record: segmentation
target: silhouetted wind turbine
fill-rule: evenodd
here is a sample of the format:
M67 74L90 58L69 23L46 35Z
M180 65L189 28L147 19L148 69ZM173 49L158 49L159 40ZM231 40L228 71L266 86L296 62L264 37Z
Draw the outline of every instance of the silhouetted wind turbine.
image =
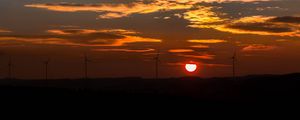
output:
M160 60L159 57L160 53L159 50L154 58L155 60L155 76L158 81L159 76L158 71L159 73L159 64Z
M88 63L92 61L88 58L88 57L86 53L84 55L84 68L85 74L84 72L85 76L85 79L88 79Z
M12 79L12 66L13 66L11 57L9 57L8 66L8 79Z
M236 50L235 50L233 55L231 59L232 59L232 75L234 81L236 78L236 60L237 62Z
M50 58L48 58L45 62L44 60L45 70L45 80L48 80L48 67L50 60Z

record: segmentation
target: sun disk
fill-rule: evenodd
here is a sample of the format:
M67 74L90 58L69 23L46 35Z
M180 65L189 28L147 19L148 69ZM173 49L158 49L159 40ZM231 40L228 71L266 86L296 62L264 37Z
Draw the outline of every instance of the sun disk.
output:
M195 64L187 64L186 63L185 68L188 72L195 72L197 68L197 65Z

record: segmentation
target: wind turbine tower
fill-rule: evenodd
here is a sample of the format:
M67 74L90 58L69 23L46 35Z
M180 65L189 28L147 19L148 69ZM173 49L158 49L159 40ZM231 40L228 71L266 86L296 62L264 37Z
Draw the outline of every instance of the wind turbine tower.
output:
M159 60L160 54L159 50L154 58L155 60L155 77L158 81L159 76L159 72L158 74L159 70L159 66L160 58Z
M11 57L9 57L8 66L8 79L12 79L12 66L13 66Z
M84 54L84 73L86 81L88 78L88 63L92 61L88 58L87 54Z
M48 67L50 60L51 59L46 59L48 60L44 61L45 69L45 80L48 80Z
M232 58L232 75L234 81L236 78L236 63L237 59L236 50L235 50L233 55Z

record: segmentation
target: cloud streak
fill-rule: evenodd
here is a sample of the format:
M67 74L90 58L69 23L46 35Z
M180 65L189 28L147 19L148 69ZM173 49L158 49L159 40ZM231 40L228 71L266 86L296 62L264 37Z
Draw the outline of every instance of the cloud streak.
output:
M296 37L300 37L300 30L299 32L300 26L300 22L296 20L300 19L299 17L289 16L284 17L266 16L249 16L251 17L247 17L241 18L225 25L224 26L215 28L216 29L220 31L233 33L236 34L250 34L265 35L284 36Z
M93 49L93 51L104 52L128 52L137 53L152 52L156 50L154 49L149 49L151 48L147 49Z
M221 43L228 42L224 40L212 39L199 39L197 40L188 40L188 42L193 43L197 43L208 44L212 44ZM199 47L203 47L205 46L201 46Z
M197 28L213 28L223 23L227 19L220 18L218 14L215 12L213 12L213 7L198 6L196 9L188 10L190 11L185 12L183 18L189 21L190 22L190 26L189 24L188 27Z
M118 29L104 30L82 29L66 29L62 30L56 29L53 30L48 30L46 31L50 34L48 35L37 35L33 36L27 35L2 35L0 36L0 40L3 42L11 42L11 41L23 43L40 44L56 45L75 46L96 47L114 47L127 46L128 44L137 43L159 43L162 41L158 39L140 37L135 34L136 32L126 30Z
M202 49L210 48L208 47L210 46L205 45L193 45L189 47L195 48Z
M249 45L243 48L242 51L247 52L254 52L265 51L269 51L273 50L277 48L276 46L264 45L258 44L254 44L256 45Z
M10 33L11 31L10 30L0 29L0 33Z
M87 4L70 3L66 2L58 3L34 4L29 4L25 5L25 7L34 8L44 9L52 11L61 12L93 12L102 13L98 18L104 19L108 19L125 17L129 16L133 14L145 14L157 12L161 11L184 10L194 9L195 5L197 6L197 4L202 3L213 3L236 2L248 2L267 1L271 1L269 0L150 0L152 1L144 0L139 0L139 1L127 3L109 3ZM191 18L197 16L201 15L203 17L205 13L205 11L209 11L210 7L204 8L205 7L201 7L191 11L185 13L185 19L191 20L191 22L199 22L199 19L204 21L205 23L210 22L222 21L217 17L212 17L208 20L206 15L204 18L199 17L197 18L198 20ZM214 16L213 13L209 12L207 13L211 15L209 16Z
M176 56L191 58L200 59L209 60L213 60L215 56L216 55L206 54L195 54L197 55L193 54L179 54Z
M136 2L125 4L109 4L105 3L99 4L83 4L67 3L63 3L33 4L25 5L25 7L37 8L51 10L49 11L66 12L81 12L85 11L89 12L93 12L104 13L100 15L99 14L99 18L109 19L112 18L116 18L125 17L134 14L145 14L152 13L160 11L168 11L173 10L188 9L192 7L194 5L179 3L175 1L171 2L172 1L166 1L156 0L149 3L140 2Z
M173 53L183 53L190 52L194 52L194 50L190 49L171 49L169 50L168 51L168 52Z

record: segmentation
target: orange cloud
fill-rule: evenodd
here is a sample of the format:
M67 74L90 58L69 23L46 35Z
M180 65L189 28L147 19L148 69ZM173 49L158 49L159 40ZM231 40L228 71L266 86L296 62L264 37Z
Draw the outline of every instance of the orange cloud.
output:
M280 42L286 42L290 40L285 39L279 39L275 41Z
M278 47L274 46L264 45L257 44L255 45L250 45L243 48L242 51L247 52L264 51L270 51L275 49Z
M194 4L203 2L210 3L215 3L215 2L219 3L226 2L252 2L267 1L273 1L271 0L168 0L171 1L177 1L179 3L185 3Z
M97 30L85 29L71 29L69 30L48 30L49 33L61 35L83 35L87 36L91 35L95 36L96 35L100 35L105 36L106 39L100 39L96 38L90 41L90 44L86 44L85 46L123 46L127 44L134 43L158 43L162 41L158 39L146 38L141 37L132 35L135 34L137 34L137 32L128 30L118 29ZM107 39L115 39L113 40L115 41L108 44L96 44L99 43L108 43L108 40ZM106 33L106 35L102 35L104 33ZM118 37L119 36L121 37Z
M55 29L57 30L53 29L55 30L47 30L48 33L62 35L68 35L83 34L90 34L98 32L100 32L100 31L88 29L69 29L63 30Z
M190 55L182 54L178 54L178 56L183 57L194 58L199 59L203 59L210 60L214 59L215 55L206 54L196 55Z
M127 3L110 3L88 4L80 4L63 2L61 3L36 4L29 4L24 6L26 7L44 9L60 12L80 12L85 11L103 13L98 18L104 19L119 18L128 16L134 14L145 14L157 12L161 11L182 10L186 10L193 9L201 3L206 2L206 3L219 2L217 3L226 2L245 2L266 1L270 0L152 0L145 3L144 1L140 1ZM185 13L184 18L194 23L209 23L223 21L214 15L214 13L210 12L211 8L207 7L198 7L198 9L189 11Z
M194 48L198 48L201 49L205 48L209 48L209 46L205 45L194 45L190 47Z
M64 30L47 30L49 31L46 31L52 35L36 36L28 36L24 35L22 36L18 35L14 35L0 36L0 40L8 42L12 41L25 43L38 44L61 45L74 46L97 47L104 47L102 46L112 47L125 46L132 43L159 43L162 41L158 39L140 37L133 34L137 32L119 29L102 30L82 29L66 29Z
M194 50L190 49L171 49L167 52L176 53L183 53L190 52L194 52Z
M104 52L132 52L137 53L152 52L156 50L154 49L141 49L137 50L127 49L93 49L93 51Z
M6 33L11 32L11 31L3 29L0 29L0 33Z
M127 35L133 35L138 34L138 32L130 30L118 29L106 29L104 30L98 30L101 32L106 32L118 34Z
M63 29L65 30L58 29L54 29L52 30L47 30L48 33L62 35L74 35L78 34L76 35L85 34L89 34L102 33L100 32L105 33L119 34L124 35L131 35L138 34L138 32L129 30L119 29L103 29L99 30L89 29Z
M199 43L208 44L221 43L228 42L224 40L212 39L204 39L202 40L188 40L188 42L195 43Z
M62 35L71 35L73 33L68 33L64 31L58 30L47 30L48 33Z
M34 38L18 37L0 37L0 42L8 42L6 43L13 42L18 42L30 44L39 44L56 45L63 45L74 46L78 46L82 44L73 43L65 40L66 39L56 38Z
M228 32L236 34L249 34L264 35L285 36L296 37L300 37L300 26L300 22L299 21L300 17L292 16L277 17L275 16L252 16L235 19L231 20L231 19L222 18L219 16L225 16L225 14L223 13L217 13L212 10L217 9L219 8L215 7L197 6L196 9L192 9L184 13L184 14L183 18L189 21L190 23L189 27L198 28L211 28L220 31L224 32ZM219 2L231 2L228 0L229 1L224 0ZM241 1L244 2L254 2L250 0L251 1Z
M0 40L8 42L11 41L21 42L35 44L55 45L73 46L92 47L115 47L124 46L131 43L136 43L155 42L160 42L160 40L153 39L149 38L135 37L129 36L123 39L118 39L114 41L116 42L110 43L103 43L108 41L106 40L94 40L93 42L87 43L79 43L73 42L70 40L59 38L34 38L16 37L0 37Z
M98 18L103 19L107 19L120 18L128 16L127 14L117 13L104 13L106 14L99 15Z
M25 7L37 8L51 10L51 11L66 12L78 12L83 11L98 12L102 12L105 14L100 15L99 18L103 18L107 19L112 18L116 18L128 16L134 14L143 14L152 13L164 10L165 11L175 10L184 9L188 9L192 7L194 5L184 4L175 2L167 1L155 0L150 3L139 2L135 2L126 4L110 4L106 3L98 4L82 4L66 3L46 4L33 4L25 5Z
M158 39L146 38L135 36L126 36L126 37L121 39L117 39L113 44L109 45L104 45L107 46L123 46L127 44L134 43L158 43L162 42L162 41Z
M249 16L251 17L246 17L235 20L234 20L230 23L217 27L215 27L215 29L220 31L233 33L236 34L248 34L265 35L284 36L296 37L300 37L300 33L299 35L300 29L300 22L295 22L294 20L299 18L293 17L288 17L282 18L284 17L266 16Z
M218 14L212 11L214 7L198 6L197 9L191 10L188 11L184 13L183 18L189 21L190 23L189 27L198 28L213 28L223 23L226 19L224 19L220 18Z

